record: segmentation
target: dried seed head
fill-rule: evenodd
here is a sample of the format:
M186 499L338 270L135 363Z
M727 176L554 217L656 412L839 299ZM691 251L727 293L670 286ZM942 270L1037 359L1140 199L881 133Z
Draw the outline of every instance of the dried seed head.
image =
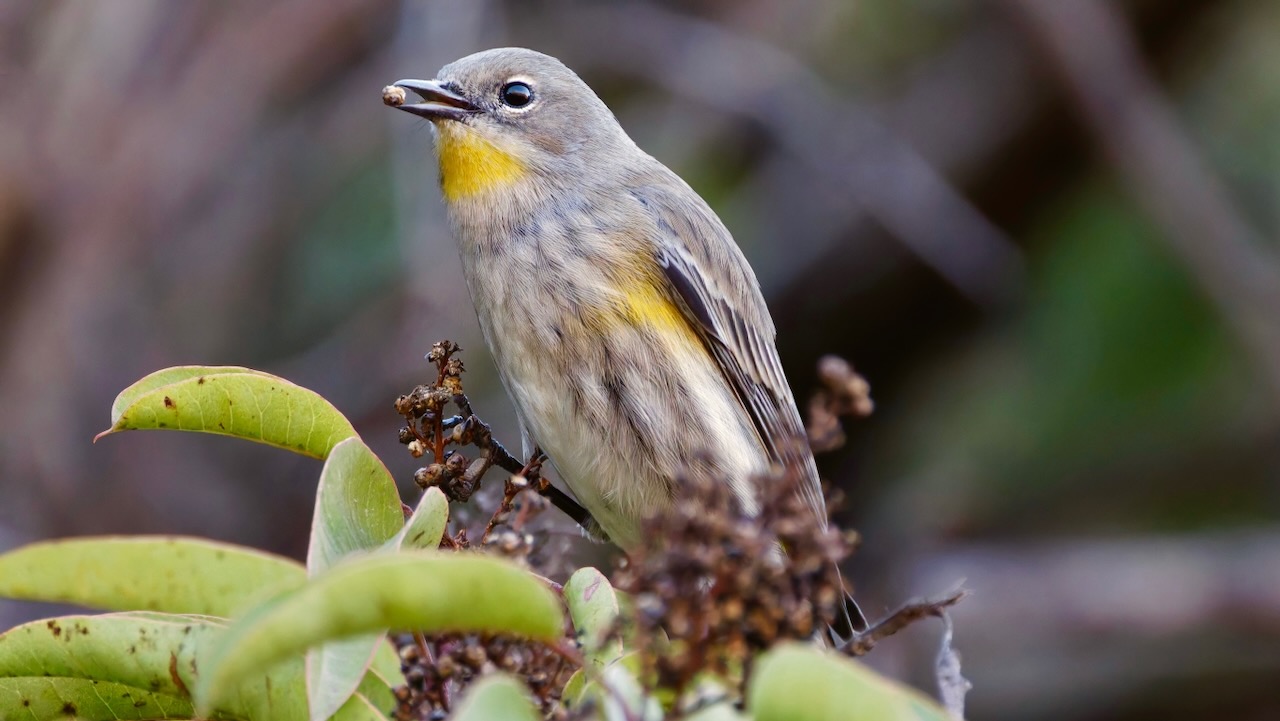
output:
M765 477L756 479L762 512L755 517L744 514L729 482L683 480L683 498L675 509L645 521L646 544L614 572L615 585L633 594L635 638L655 638L666 632L670 645L641 644L641 660L662 686L679 693L702 672L726 674L749 663L752 656L783 640L808 640L834 621L843 601L836 566L852 549L839 531L816 522L795 481Z
M426 445L421 441L415 438L407 443L408 450L412 457L416 458L420 458L426 453L427 449Z
M445 467L441 464L434 463L417 470L414 475L414 480L417 485L424 489L431 487L437 486L441 483L445 476Z
M404 89L397 86L387 86L382 89L382 97L384 104L393 107L399 107L403 105L406 99L406 93Z
M484 675L501 670L523 679L541 705L546 719L567 719L559 703L561 688L576 668L545 645L516 638L476 634L442 634L424 637L429 657L404 651L408 646L417 647L418 643L411 634L398 636L395 640L400 649L403 673L413 682L395 691L398 704L394 717L398 721L418 721L435 718L447 718L448 701L465 693L468 686Z
M470 460L460 452L452 452L446 457L445 464L445 472L448 476L453 477L461 476L465 471Z
M412 402L409 395L401 395L395 401L394 406L396 413L402 415L408 415L412 413Z
M460 444L464 444L469 443L469 439L471 429L467 423L461 423L453 427L449 437L453 443Z
M523 678L541 704L546 718L564 721L589 718L577 709L571 717L558 703L562 688L576 666L550 647L525 640L474 634L442 634L423 638L404 635L396 639L408 685L396 689L396 721L446 719L451 700L459 697L476 678L500 669ZM462 387L463 362L453 355L460 349L452 342L444 341L435 344L426 358L435 365L437 374L430 385L421 385L395 400L395 409L408 423L397 435L415 457L436 454L432 463L414 473L415 482L422 487L440 486L451 501L464 502L477 490L486 469L506 453L494 440L490 427L474 415ZM533 484L521 477L507 487L502 506L494 516L492 524L511 523L485 536L485 548L526 564L534 546L534 536L523 529L525 521L547 505L539 495L521 493ZM468 548L467 528L455 526L441 545L456 549ZM455 447L473 445L480 451L472 461ZM448 405L456 406L461 415L446 420ZM530 479L538 468L536 463L529 468ZM573 644L571 635L561 642Z

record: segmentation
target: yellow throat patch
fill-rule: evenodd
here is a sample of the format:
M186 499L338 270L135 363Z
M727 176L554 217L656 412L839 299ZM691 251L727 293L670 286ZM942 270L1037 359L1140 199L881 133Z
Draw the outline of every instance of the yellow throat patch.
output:
M455 200L477 194L510 184L522 176L526 170L524 164L514 156L498 147L471 129L459 123L446 121L437 124L437 147L442 193L447 200Z

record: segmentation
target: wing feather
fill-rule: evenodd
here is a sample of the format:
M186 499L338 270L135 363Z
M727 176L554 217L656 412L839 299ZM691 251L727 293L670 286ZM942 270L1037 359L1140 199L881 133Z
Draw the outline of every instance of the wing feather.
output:
M660 184L632 191L650 213L658 235L656 260L690 324L695 327L746 411L771 459L801 478L801 493L823 525L827 518L818 475L799 413L776 350L774 326L753 271L723 224L704 203L689 204L686 194L678 194ZM718 274L706 271L716 266Z
M820 481L801 418L775 346L776 331L756 277L728 230L704 202L676 175L660 165L655 175L636 185L632 192L649 215L647 224L656 230L656 259L690 326L695 327L752 421L761 442L771 458L801 479L800 492L824 528L827 514ZM852 597L846 593L843 609L833 628L838 644L867 628L867 621ZM720 270L715 275L704 270L712 266Z

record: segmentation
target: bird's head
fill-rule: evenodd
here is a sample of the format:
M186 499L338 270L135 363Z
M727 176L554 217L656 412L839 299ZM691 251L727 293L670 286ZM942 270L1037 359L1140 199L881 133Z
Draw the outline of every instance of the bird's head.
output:
M608 158L582 157L633 146L607 107L579 77L555 58L523 48L500 48L473 54L444 66L434 80L403 79L393 84L421 97L421 102L397 105L401 110L430 120L436 128L442 190L447 201L485 194L528 178L532 174L545 180L572 179L582 182L581 172Z

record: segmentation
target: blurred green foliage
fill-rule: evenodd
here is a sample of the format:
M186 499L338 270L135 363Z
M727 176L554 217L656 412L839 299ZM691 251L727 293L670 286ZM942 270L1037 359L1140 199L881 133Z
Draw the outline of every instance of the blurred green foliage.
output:
M382 290L397 281L401 253L396 210L396 194L392 175L387 172L388 157L375 157L335 186L332 196L321 201L319 211L301 223L301 236L289 249L290 258L283 264L289 273L277 291L283 304L279 319L279 330L286 338L311 340L329 333L335 324L346 321L379 296Z
M1160 457L1190 456L1227 441L1241 431L1241 411L1251 407L1257 380L1212 309L1153 237L1154 231L1110 183L1094 183L1047 215L1031 246L1040 250L1032 270L1033 291L1024 312L973 350L968 360L931 383L923 405L912 407L911 416L930 419L903 446L910 449L929 448L928 454L912 454L930 468L904 468L906 474L951 474L956 484L978 486L984 501L964 523L1037 531L1056 526L1075 530L1188 530L1216 523L1266 520L1265 508L1245 502L1232 509L1203 501L1221 488L1206 483L1195 496L1172 499L1154 483ZM1091 494L1095 500L1067 517L1039 513L1047 502ZM1137 496L1107 492L1116 485L1146 489Z

